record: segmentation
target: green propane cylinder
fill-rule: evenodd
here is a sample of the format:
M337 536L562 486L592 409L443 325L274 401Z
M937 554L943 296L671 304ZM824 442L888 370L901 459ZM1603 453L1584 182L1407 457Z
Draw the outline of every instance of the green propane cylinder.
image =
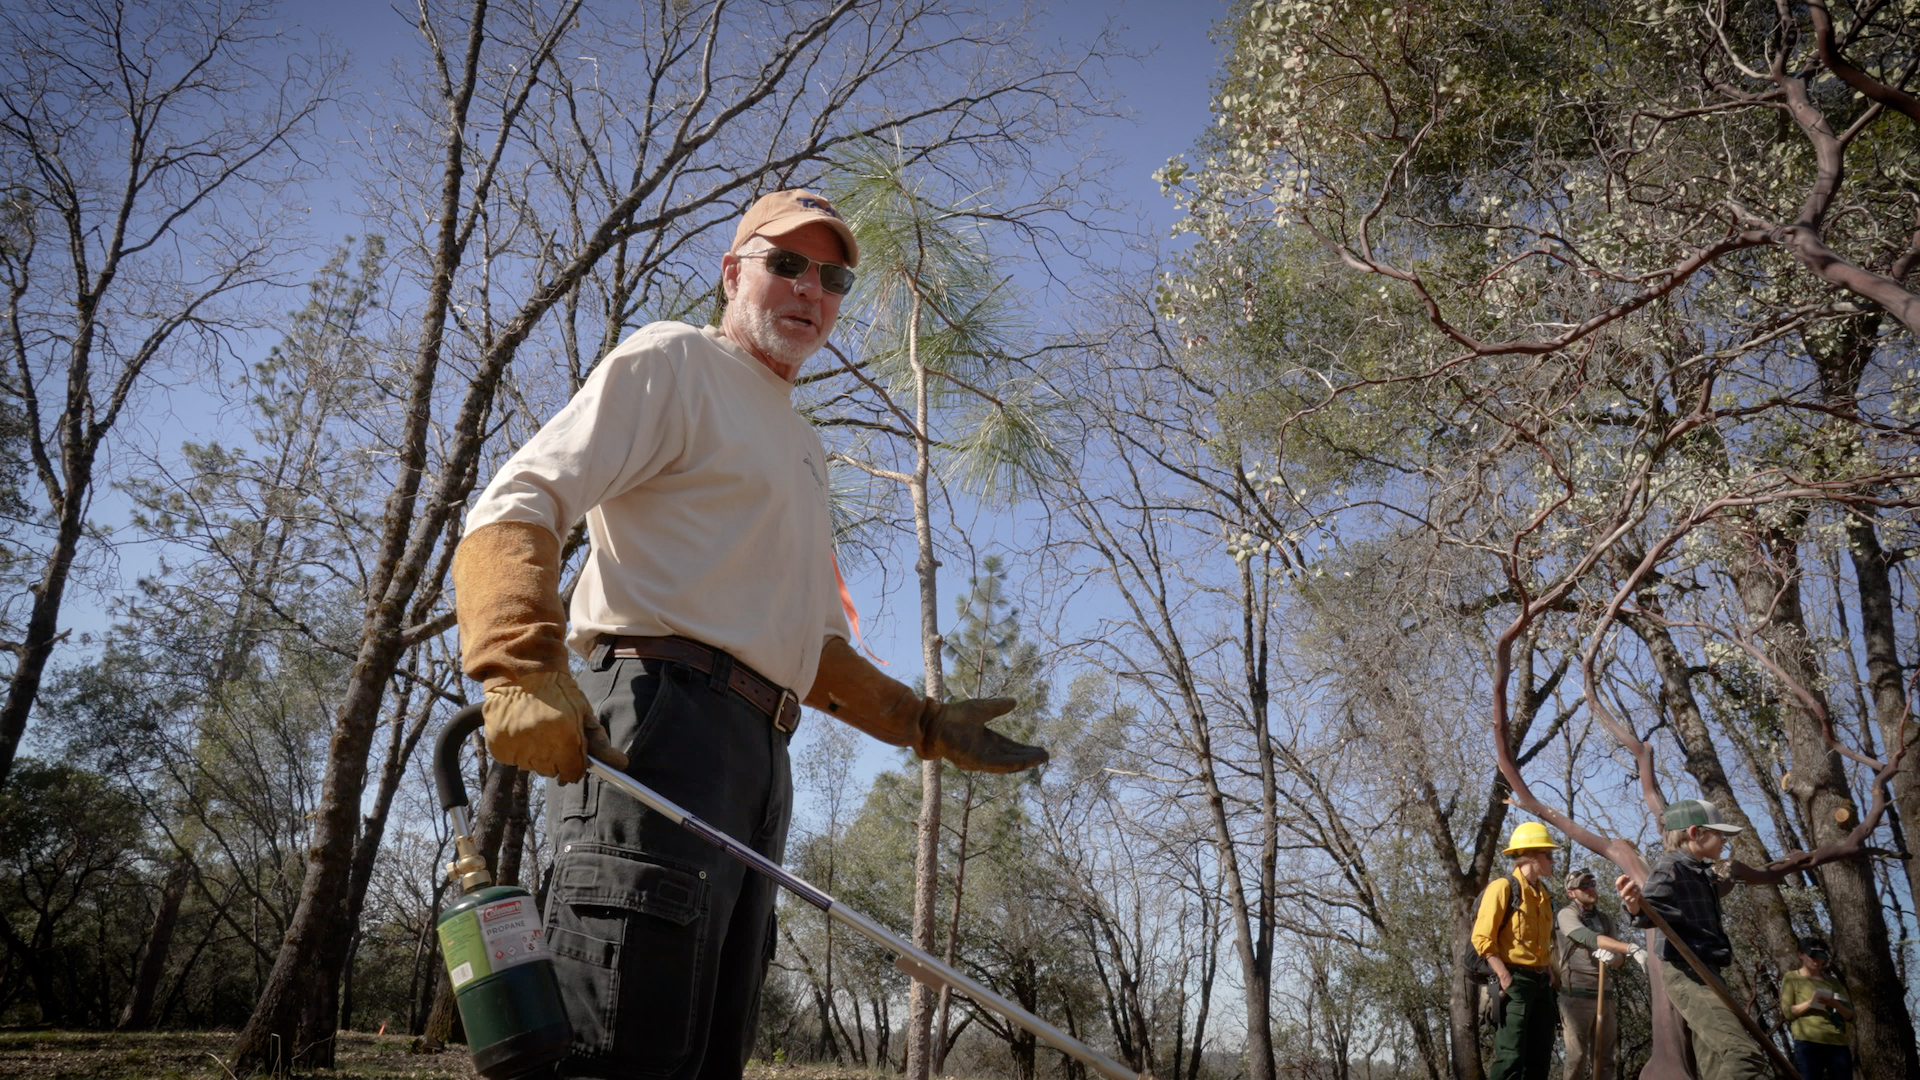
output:
M476 1070L489 1080L509 1080L548 1066L565 1056L573 1033L561 1005L560 994L533 898L525 889L505 886L485 886L463 895L441 915L436 928Z
M457 859L448 867L449 877L459 885L463 894L444 911L437 923L438 939L476 1070L488 1080L509 1080L547 1069L567 1054L572 1037L534 897L522 888L491 884L491 875L471 836L466 792L458 770L461 744L483 724L479 705L462 708L441 732L435 747L434 776L441 806L452 819Z

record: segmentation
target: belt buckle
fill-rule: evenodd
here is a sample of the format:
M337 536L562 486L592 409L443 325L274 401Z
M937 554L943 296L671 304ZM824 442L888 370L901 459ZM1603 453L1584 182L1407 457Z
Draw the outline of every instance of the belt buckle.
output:
M799 700L797 694L791 689L782 687L773 715L773 725L776 730L786 734L796 730L799 718ZM788 705L792 704L791 721L789 718Z

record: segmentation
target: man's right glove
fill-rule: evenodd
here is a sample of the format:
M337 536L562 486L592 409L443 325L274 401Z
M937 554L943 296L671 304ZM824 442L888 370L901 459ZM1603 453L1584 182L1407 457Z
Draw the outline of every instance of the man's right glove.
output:
M611 745L604 727L568 672L541 672L520 680L502 679L486 688L482 709L488 749L496 760L558 779L563 784L575 782L584 775L588 753L620 769L629 763L625 754Z
M584 776L588 752L619 769L629 764L625 753L612 746L595 713L567 671L563 610L558 597L559 541L545 526L524 522L496 522L475 530L462 539L451 564L465 673L484 682L483 714L489 750L496 760L570 783Z
M1035 767L1049 760L1045 749L1015 741L985 726L987 722L1012 710L1018 703L1010 698L971 699L941 704L913 693L907 686L881 673L842 638L829 637L822 650L818 674L803 703L829 713L885 743L912 748L923 759L944 758L965 771L1007 773Z

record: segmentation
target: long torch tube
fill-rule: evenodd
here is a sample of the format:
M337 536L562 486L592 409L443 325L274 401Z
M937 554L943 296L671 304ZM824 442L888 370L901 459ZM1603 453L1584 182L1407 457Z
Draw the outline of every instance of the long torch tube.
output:
M591 773L679 825L726 850L732 856L764 874L822 912L894 954L896 967L912 978L929 985L946 984L1043 1041L1078 1060L1110 1080L1152 1080L1130 1070L903 939L865 915L841 905L830 896L747 845L707 824L628 775L589 755L588 768Z

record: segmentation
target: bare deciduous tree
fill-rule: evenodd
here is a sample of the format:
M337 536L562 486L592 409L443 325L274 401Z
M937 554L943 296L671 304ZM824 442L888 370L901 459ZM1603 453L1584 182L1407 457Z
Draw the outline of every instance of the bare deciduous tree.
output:
M294 175L300 143L341 70L326 53L294 48L267 27L265 8L249 2L194 1L160 8L106 0L75 0L10 10L0 17L0 51L9 58L0 92L0 185L5 185L0 270L6 293L4 395L20 412L48 531L19 640L6 644L16 658L0 713L0 782L4 781L57 643L62 605L91 528L87 519L104 453L125 411L162 372L190 370L230 349L227 334L250 321L237 305L264 285L285 284L280 258L287 217L276 208L276 192ZM276 51L300 55L281 66L266 59ZM252 209L235 212L235 199L247 199Z

